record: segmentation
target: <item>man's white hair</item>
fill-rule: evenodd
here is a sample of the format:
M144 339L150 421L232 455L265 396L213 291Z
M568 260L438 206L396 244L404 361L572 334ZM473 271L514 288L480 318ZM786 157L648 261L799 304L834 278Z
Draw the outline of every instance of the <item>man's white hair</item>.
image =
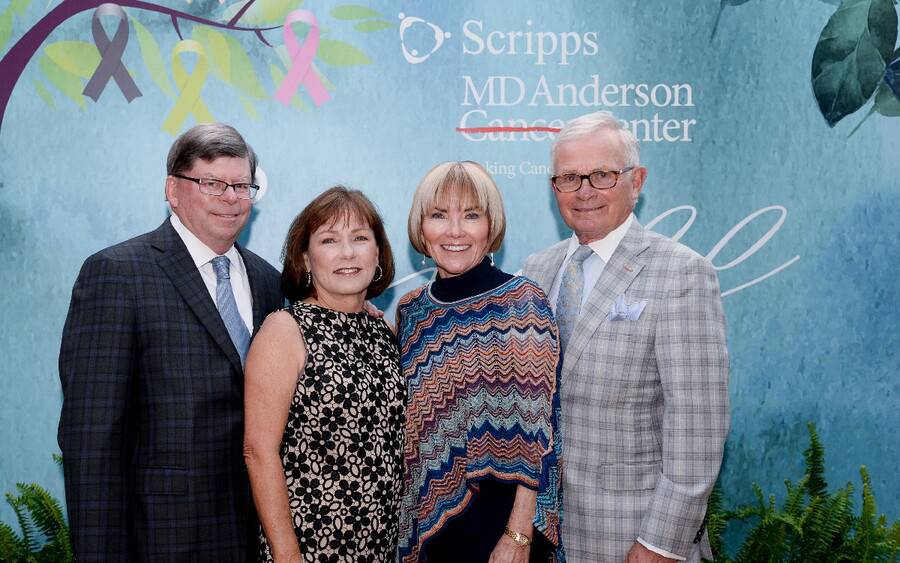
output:
M607 130L618 134L621 141L626 159L625 166L638 166L640 162L640 153L636 137L627 129L608 111L597 111L580 116L568 121L557 135L551 150L552 159L555 163L558 146L562 143L582 138L601 131Z

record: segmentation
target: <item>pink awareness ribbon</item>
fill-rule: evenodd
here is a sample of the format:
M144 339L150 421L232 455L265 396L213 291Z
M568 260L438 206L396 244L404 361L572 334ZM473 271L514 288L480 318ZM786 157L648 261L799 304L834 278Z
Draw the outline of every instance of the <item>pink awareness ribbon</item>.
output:
M312 62L317 51L319 40L319 26L313 13L307 10L294 10L287 15L283 26L284 36L284 42L292 62L291 67L274 96L279 101L287 107L301 83L305 86L316 106L320 106L331 98L312 67ZM309 25L310 29L305 41L300 45L290 27L292 23L301 22Z

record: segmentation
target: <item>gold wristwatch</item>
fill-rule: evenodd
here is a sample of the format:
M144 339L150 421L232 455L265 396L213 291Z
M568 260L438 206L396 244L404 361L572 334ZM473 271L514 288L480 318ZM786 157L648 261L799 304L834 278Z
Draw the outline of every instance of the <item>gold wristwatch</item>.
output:
M531 544L531 538L528 536L519 532L512 531L507 525L504 530L504 534L511 538L515 544L519 547L525 547Z

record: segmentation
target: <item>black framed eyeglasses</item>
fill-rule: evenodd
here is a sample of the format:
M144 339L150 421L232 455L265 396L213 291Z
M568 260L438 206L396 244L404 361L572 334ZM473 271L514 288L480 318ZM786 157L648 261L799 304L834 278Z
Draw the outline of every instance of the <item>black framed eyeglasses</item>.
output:
M253 200L256 196L260 186L250 183L238 183L230 184L217 179L207 178L196 178L172 173L171 176L197 183L201 192L208 195L219 196L223 195L229 187L233 188L236 196L241 199Z
M587 179L592 188L601 190L610 189L616 186L619 178L623 174L633 170L636 166L631 166L618 170L595 170L588 174L583 174L569 173L550 177L552 186L559 192L573 192L579 190L582 184L584 179Z

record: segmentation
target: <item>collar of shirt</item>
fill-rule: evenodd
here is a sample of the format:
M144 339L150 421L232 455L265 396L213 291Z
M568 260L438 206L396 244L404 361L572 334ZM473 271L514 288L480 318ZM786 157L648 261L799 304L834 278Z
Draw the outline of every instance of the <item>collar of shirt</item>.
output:
M201 241L183 224L174 212L170 217L170 222L184 243L194 263L197 268L213 302L216 302L217 279L211 261L217 254ZM253 319L251 290L249 284L249 280L243 260L235 245L232 245L224 255L229 258L231 283L239 313L251 334L253 331Z
M185 244L190 255L198 269L207 264L218 255L206 245L189 230L180 220L177 215L173 213L170 217L171 224ZM239 252L233 244L224 255L229 258L231 264L236 265L242 262Z
M626 220L619 226L602 239L587 244L594 253L586 259L583 265L584 285L582 296L582 306L586 303L594 286L599 279L608 261L609 261L630 227L634 219L633 214L629 214ZM555 312L562 275L568 261L581 244L574 232L569 241L566 255L555 278L548 296L551 306Z
M634 214L629 214L625 221L603 238L587 244L593 251L597 255L602 259L604 264L608 262L624 237L631 225L634 219ZM577 235L574 233L571 237L564 262L568 260L574 253L580 245Z

